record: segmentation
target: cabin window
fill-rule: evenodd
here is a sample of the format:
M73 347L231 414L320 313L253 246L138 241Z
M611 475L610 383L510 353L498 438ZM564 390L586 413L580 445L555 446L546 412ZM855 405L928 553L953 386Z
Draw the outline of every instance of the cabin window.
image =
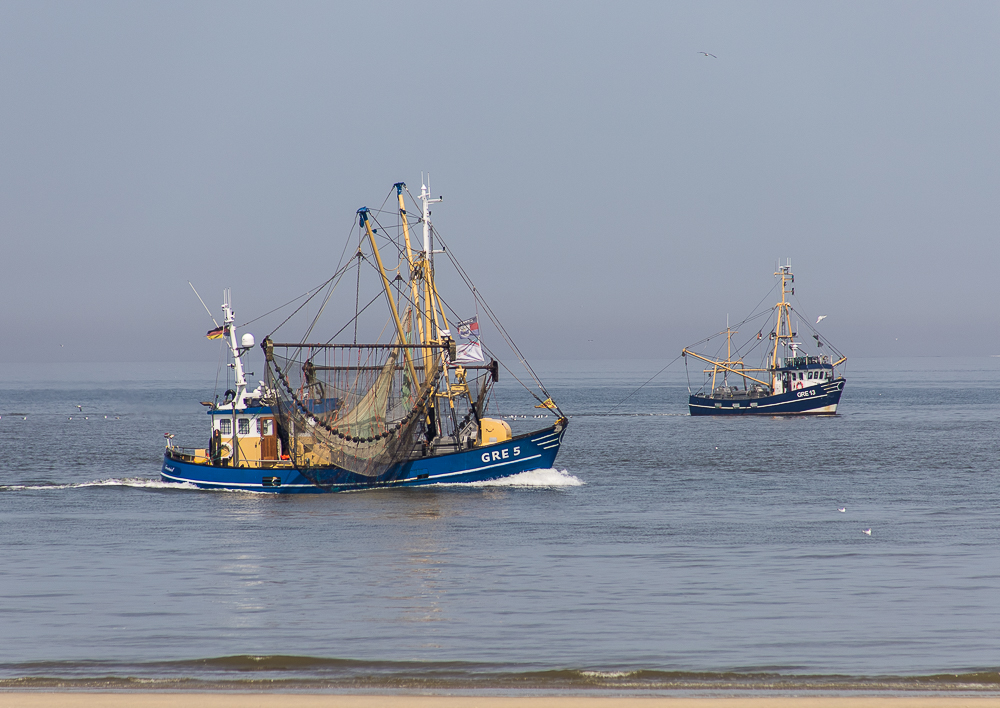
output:
M246 418L238 418L238 434L242 436L249 435L250 433L250 420Z
M273 436L273 420L269 419L257 419L257 430L259 435L264 436Z
M219 421L219 430L221 434L226 435L230 435L232 432L232 424L231 420L227 418L224 418Z
M814 379L813 378L813 373L811 370L808 374L807 378L810 380Z

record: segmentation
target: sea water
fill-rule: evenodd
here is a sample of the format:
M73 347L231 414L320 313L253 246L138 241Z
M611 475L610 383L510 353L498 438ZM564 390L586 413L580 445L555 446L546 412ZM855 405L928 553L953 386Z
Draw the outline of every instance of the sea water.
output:
M53 686L324 689L661 690L676 688L943 687L1000 690L1000 494L997 482L1000 358L854 360L837 417L692 418L686 412L687 382L682 362L655 376L667 361L541 362L535 369L570 420L556 466L491 483L301 496L202 491L159 481L165 432L185 447L207 445L208 418L199 402L225 390L212 365L7 365L0 379L0 688ZM491 405L519 431L547 423L505 375Z

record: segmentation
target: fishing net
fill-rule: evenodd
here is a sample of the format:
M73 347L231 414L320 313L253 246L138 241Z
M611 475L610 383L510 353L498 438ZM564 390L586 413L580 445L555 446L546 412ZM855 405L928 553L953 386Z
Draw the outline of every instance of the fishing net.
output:
M403 344L350 344L344 345L276 344L265 340L267 386L274 394L273 409L279 421L283 447L301 473L314 484L323 487L333 485L339 468L370 478L379 476L395 463L413 457L425 442L424 425L444 359L440 346Z

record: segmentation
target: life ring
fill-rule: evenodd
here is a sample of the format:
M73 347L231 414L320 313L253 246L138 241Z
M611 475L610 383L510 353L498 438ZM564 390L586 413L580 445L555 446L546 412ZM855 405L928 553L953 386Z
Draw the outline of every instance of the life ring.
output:
M232 453L232 447L229 443L223 442L219 448L219 459L227 459L231 457Z
M805 387L802 381L796 381L793 387L795 390L799 390Z

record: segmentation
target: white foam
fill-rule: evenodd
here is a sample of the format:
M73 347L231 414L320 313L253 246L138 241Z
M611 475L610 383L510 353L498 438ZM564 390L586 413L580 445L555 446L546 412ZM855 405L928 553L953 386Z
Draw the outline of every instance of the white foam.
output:
M0 490L7 491L17 491L38 490L43 491L95 487L124 487L154 489L199 489L195 485L187 483L179 483L165 482L159 479L149 478L111 478L71 484L31 485L0 485Z
M461 483L439 483L439 486L484 487L537 488L549 488L582 486L584 482L566 471L551 468L532 470L497 479L484 481Z

